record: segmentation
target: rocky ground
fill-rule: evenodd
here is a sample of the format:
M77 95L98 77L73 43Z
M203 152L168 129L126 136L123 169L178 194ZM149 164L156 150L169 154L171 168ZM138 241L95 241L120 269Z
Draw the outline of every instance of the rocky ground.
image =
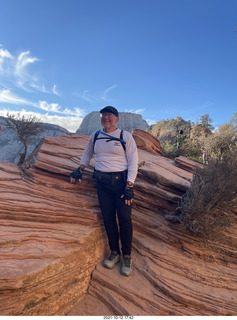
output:
M173 224L163 217L168 213L174 211L180 198L189 186L196 163L182 157L173 161L162 156L159 143L146 133L137 129L133 134L139 148L139 171L135 189L136 193L133 214L134 231L133 252L133 271L130 277L120 275L118 266L112 270L103 269L101 262L109 252L96 196L95 183L92 178L93 163L87 168L81 184L73 185L69 184L69 174L78 164L89 137L77 135L45 138L29 158L24 169L20 172L16 164L0 162L0 315L157 315L174 315L178 316L189 315L237 315L237 254L236 217L233 225L215 241L204 241L183 231L179 224ZM237 213L235 204L225 209Z

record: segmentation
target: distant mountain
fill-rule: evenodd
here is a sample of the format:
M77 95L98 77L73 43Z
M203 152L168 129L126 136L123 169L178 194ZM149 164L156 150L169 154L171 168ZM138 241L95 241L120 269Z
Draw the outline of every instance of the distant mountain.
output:
M125 112L120 112L119 115L118 127L121 129L126 130L130 132L134 129L139 129L144 130L148 129L149 125L146 121L142 119L142 116L137 114ZM93 132L102 128L101 123L100 116L100 112L98 111L94 111L87 115L86 116L83 120L79 128L76 132L78 134L87 135L91 135Z
M12 130L7 129L5 125L4 126L5 118L0 116L0 124L1 128L0 137L0 161L4 161L8 162L17 163L19 158L19 153L23 152L24 148L23 145L18 138L15 132ZM27 155L31 153L39 143L44 136L49 136L56 137L62 135L72 135L69 131L57 125L45 123L44 122L43 127L44 131L36 136L34 141L30 144Z

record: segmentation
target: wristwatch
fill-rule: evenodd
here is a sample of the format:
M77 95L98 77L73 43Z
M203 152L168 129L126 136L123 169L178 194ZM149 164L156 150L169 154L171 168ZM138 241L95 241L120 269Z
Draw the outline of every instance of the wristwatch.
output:
M127 182L127 186L130 187L134 187L134 184L132 182L128 181Z

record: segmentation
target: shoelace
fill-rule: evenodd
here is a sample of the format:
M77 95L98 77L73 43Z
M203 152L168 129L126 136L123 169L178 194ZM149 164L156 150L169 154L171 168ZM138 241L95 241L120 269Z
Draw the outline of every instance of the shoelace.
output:
M131 266L131 258L125 258L124 260L124 264L125 266L130 268Z
M110 260L114 260L118 254L119 253L111 253L109 259Z

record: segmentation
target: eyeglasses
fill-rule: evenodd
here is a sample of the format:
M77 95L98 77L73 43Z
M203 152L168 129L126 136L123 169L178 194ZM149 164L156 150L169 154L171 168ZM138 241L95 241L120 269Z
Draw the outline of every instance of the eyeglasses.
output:
M113 113L105 113L107 112L100 114L101 119L102 118L115 116L114 115Z

